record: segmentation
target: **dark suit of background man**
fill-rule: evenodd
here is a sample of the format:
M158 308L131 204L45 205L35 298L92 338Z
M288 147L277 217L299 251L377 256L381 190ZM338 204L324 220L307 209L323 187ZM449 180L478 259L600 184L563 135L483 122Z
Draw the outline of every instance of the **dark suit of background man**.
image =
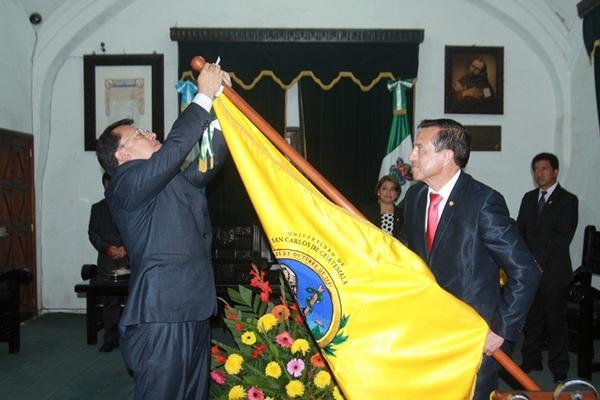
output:
M489 356L502 346L506 348L517 338L538 284L540 273L534 259L521 238L516 225L510 217L505 201L499 193L462 171L467 164L470 152L470 136L462 125L453 120L441 119L421 121L410 157L414 178L420 182L408 189L405 199L403 235L409 248L426 261L440 286L472 307L484 318L490 328L484 350L485 355L477 377L475 399L487 400L491 391L497 387L498 364ZM509 278L502 292L499 282L499 267L504 268ZM431 248L428 244L427 234L431 235ZM434 205L440 199L436 214ZM433 204L429 210L430 197Z
M108 203L129 254L131 271L128 300L120 324L122 330L121 347L125 364L133 373L135 384L135 399L206 399L208 395L210 333L209 319L216 311L216 292L210 256L212 234L207 205L202 189L213 177L228 155L222 132L216 130L212 142L216 167L203 172L199 170L198 162L194 162L181 172L180 167L186 156L212 122L210 112L213 98L224 78L230 84L229 76L215 64L206 64L197 79L199 93L194 100L176 120L164 144L157 141L155 134L133 126L131 120L122 120L108 126L97 142L97 153L100 163L112 175L112 181L106 193Z
M523 358L522 368L527 371L542 369L542 347L547 337L549 346L549 356L548 365L554 376L555 381L565 381L569 365L568 350L567 299L572 270L569 248L578 223L578 198L564 189L558 184L559 162L555 155L548 153L540 153L533 158L531 165L537 188L526 193L522 200L517 220L519 228L529 248L544 272L535 298L528 315L524 331Z
M88 230L88 236L90 241L98 252L97 265L97 279L102 279L113 270L121 268L127 268L128 264L127 253L125 248L122 244L121 237L113 221L106 199L102 200L92 205ZM103 296L100 300L103 305L102 312L104 327L104 341L99 351L108 352L119 346L119 339L118 324L121 313L121 301L120 296ZM104 172L102 179L104 188L107 189L110 183L110 176Z

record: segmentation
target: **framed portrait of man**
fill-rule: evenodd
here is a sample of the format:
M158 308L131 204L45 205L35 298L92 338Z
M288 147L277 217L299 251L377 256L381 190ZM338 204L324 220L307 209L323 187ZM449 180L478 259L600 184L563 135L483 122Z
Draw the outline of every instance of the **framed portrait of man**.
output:
M474 114L503 114L503 47L485 47L445 46L445 97L444 109L445 113Z

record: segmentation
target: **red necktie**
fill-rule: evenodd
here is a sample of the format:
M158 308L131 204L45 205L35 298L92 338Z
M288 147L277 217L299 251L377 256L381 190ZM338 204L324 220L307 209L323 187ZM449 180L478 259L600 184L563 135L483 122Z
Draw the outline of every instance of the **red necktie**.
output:
M431 251L432 246L437 228L439 220L438 213L438 208L440 203L442 199L442 196L438 194L432 192L430 195L430 199L427 218L427 222L426 239L428 250Z

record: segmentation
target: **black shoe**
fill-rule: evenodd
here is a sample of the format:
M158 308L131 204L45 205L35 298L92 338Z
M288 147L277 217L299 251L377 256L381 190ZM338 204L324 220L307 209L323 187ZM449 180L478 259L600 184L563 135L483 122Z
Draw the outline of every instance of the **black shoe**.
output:
M554 374L554 383L560 384L566 381L566 374Z
M102 352L111 352L113 349L118 348L119 348L119 344L111 343L105 343L100 347L99 351Z
M532 371L540 371L544 368L543 367L541 363L522 363L520 366L521 369L526 373L528 373Z

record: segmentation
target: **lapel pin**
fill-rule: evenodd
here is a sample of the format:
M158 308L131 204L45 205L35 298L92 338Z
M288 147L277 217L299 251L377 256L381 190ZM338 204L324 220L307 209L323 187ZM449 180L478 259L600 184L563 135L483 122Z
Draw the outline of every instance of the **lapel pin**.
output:
M451 207L452 207L456 204L452 201L449 201L448 205Z

